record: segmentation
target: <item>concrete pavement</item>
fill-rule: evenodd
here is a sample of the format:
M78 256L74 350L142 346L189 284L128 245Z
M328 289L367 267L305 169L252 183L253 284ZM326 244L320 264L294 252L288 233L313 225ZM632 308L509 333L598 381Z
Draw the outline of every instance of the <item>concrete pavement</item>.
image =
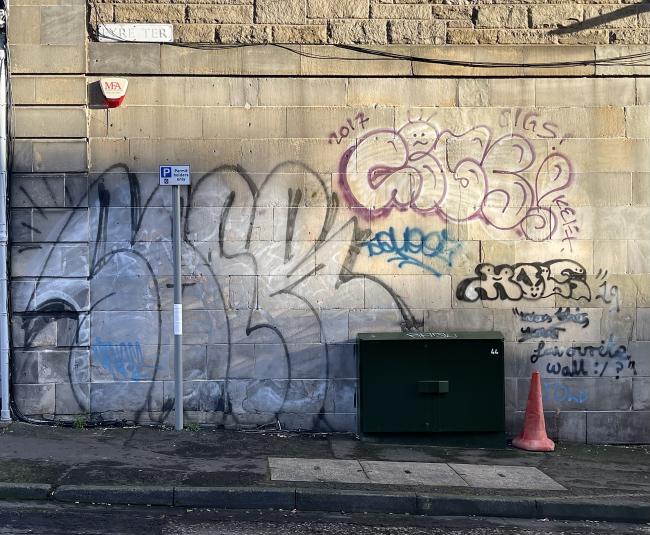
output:
M351 435L319 435L278 432L240 432L210 429L180 432L143 427L81 429L34 426L16 423L0 430L0 498L50 500L89 503L120 503L223 508L261 508L361 512L387 512L436 515L470 515L650 522L650 446L592 446L559 444L556 452L539 454L512 449L492 450L360 443ZM324 477L325 472L353 477Z

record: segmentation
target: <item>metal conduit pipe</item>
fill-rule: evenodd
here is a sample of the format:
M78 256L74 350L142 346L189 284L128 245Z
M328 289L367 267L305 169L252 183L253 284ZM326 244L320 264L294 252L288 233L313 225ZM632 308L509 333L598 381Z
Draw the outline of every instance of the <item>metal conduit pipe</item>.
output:
M0 393L2 401L0 412L0 420L4 421L11 420L9 392L9 350L8 278L7 259L8 235L7 212L8 170L7 109L7 70L6 40L0 53Z

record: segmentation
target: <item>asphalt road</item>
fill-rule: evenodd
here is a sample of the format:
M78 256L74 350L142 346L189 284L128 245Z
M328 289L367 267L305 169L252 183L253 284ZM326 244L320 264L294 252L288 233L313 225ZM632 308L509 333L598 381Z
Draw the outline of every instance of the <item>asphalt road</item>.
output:
M271 511L217 511L206 509L112 506L87 506L71 504L0 502L0 534L95 535L299 535L337 535L410 535L433 534L474 535L563 535L650 534L650 524L639 525L592 522L575 522L454 517L435 518L395 515L318 513Z

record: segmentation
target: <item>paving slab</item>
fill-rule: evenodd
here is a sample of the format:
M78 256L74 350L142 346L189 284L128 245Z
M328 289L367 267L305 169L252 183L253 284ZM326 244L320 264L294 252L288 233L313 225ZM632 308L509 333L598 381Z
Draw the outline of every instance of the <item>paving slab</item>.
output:
M332 482L353 483L369 483L369 480L358 461L354 460L303 459L299 458L276 458L268 457L271 480L278 481Z
M440 463L402 462L372 461L359 461L371 482L378 484L415 485L440 486L468 486L468 483L446 464Z
M449 466L465 480L471 487L503 489L555 490L565 490L567 489L535 467L508 466L494 465L450 464Z
M398 485L412 485L535 490L566 490L564 487L535 467L512 466L405 462L315 459L293 458L269 458L269 467L272 481L329 482Z

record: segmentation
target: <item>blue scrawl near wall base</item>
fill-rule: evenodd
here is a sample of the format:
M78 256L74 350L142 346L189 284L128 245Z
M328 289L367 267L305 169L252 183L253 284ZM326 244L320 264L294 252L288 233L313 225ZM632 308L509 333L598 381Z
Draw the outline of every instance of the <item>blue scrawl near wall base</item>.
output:
M95 343L95 350L99 364L111 374L114 380L142 380L149 379L151 374L146 371L153 369L154 365L146 365L144 362L144 355L139 341L115 343L109 342L97 337Z
M370 240L363 243L368 249L368 255L372 257L387 254L392 255L385 261L389 262L398 262L398 267L401 268L406 265L414 265L425 269L438 277L443 274L430 265L425 263L413 256L421 254L425 257L431 259L435 259L451 267L453 255L461 248L460 242L449 240L447 230L426 232L418 228L406 227L403 232L401 245L399 244L394 227L390 227L387 231L380 231Z
M545 382L543 384L545 397L557 403L565 402L583 404L587 402L589 398L588 393L584 390L576 390L559 382Z

